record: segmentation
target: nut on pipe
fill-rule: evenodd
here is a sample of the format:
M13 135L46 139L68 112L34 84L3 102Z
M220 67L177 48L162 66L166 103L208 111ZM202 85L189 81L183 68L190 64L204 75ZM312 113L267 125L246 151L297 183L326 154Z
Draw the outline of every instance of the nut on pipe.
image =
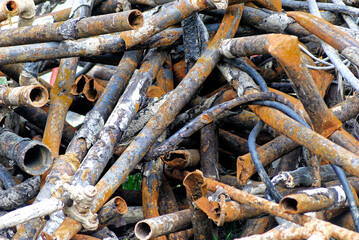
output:
M48 91L44 86L40 85L28 85L30 86L13 87L15 88L9 87L0 87L0 105L13 106L39 107L43 106L47 103L48 99Z

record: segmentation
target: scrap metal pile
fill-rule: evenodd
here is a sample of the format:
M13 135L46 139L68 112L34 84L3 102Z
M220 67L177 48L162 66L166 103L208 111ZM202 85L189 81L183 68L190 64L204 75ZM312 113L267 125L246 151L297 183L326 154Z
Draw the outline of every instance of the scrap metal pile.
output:
M0 105L0 239L135 239L195 239L359 239L358 193L359 189L359 95L359 2L355 0L335 0L328 2L281 0L74 0L0 0ZM68 112L84 118L78 126L70 125ZM51 80L45 81L43 75L52 71ZM65 2L73 7L57 10Z

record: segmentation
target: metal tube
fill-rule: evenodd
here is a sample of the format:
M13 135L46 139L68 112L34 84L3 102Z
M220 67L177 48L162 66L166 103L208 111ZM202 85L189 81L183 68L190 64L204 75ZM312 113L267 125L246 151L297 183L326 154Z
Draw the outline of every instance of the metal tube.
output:
M99 224L103 226L105 226L109 224L109 222L127 213L128 209L126 202L120 197L115 197L106 203L98 212L98 216Z
M123 31L137 29L143 25L143 17L141 12L137 10L131 10L129 11L86 18L84 18L74 23L73 22L63 22L41 25L20 28L8 29L0 31L1 36L3 36L0 40L0 47L20 45L26 44L59 41L68 40L67 33L68 32L60 31L67 26L74 34L73 39L82 38Z
M25 86L12 88L10 87L0 87L0 105L13 106L41 107L44 106L48 100L48 93L46 88L40 85L32 85L30 86Z
M51 198L43 202L27 206L23 208L18 209L8 213L0 217L0 230L6 228L11 227L16 225L27 221L31 219L48 215L56 211L61 210L64 206L64 205L61 200L59 200L55 198Z
M306 212L317 211L323 209L332 207L334 204L343 206L347 199L344 190L340 187L335 187L331 188L319 188L301 191L295 194L292 194L285 197L280 201L279 206L284 212L292 214L298 214Z
M160 157L163 162L164 160L164 163L172 168L184 169L188 167L194 167L199 163L200 159L200 154L198 150L196 149L186 149L184 150L178 150L172 151L165 155Z
M207 49L196 64L182 81L178 87L170 93L170 99L174 99L174 101L169 100L164 103L158 112L147 124L126 150L97 184L96 188L100 191L94 207L95 212L102 204L104 200L109 198L108 194L115 191L121 184L136 165L143 157L147 151L173 119L177 113L181 110L209 74L219 60L219 56L216 47L220 40L233 35L239 22L241 9L237 7L229 7L227 13L222 21L222 24L216 35Z
M191 213L189 209L173 213L168 214L153 218L143 220L137 223L135 227L135 233L136 237L142 240L145 240L175 232L185 229L189 228L191 225Z
M285 219L292 222L302 225L307 224L313 227L321 227L325 228L329 236L340 239L359 239L359 234L355 232L345 229L324 221L304 215L293 215L285 213L280 209L278 204L272 202L267 200L244 192L240 190L210 179L204 178L202 172L198 171L189 174L185 177L188 177L192 174L196 176L200 181L204 181L209 190L215 192L218 187L222 187L231 198L231 199L271 214Z
M32 141L31 139L19 137L19 136L11 132L1 128L0 133L0 155L12 160L16 162L19 167L26 172L32 175L40 175L44 173L51 167L52 163L51 153L48 147L40 142L36 141Z

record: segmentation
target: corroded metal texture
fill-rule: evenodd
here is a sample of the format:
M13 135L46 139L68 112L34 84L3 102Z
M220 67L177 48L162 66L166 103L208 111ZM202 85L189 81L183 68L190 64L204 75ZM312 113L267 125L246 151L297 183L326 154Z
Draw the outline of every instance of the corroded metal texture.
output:
M191 220L191 214L190 210L185 210L177 212L168 214L157 217L144 220L138 222L135 227L135 232L136 236L140 239L150 239L154 237L160 236L179 231L185 229L189 228L191 223L190 218Z
M130 82L125 91L122 95L106 123L99 134L99 138L90 149L72 180L72 184L77 185L81 185L94 184L98 179L113 153L115 145L120 139L134 116L145 99L144 95L157 74L167 55L167 51L155 50L151 50L146 56L139 70Z
M26 27L0 31L0 34L3 36L0 41L0 45L1 47L27 44L67 40L67 31L74 34L73 38L81 38L129 30L136 29L142 26L143 22L143 17L140 11L136 10L130 10L130 11L98 16L86 18L80 20L71 25L71 22L64 22Z
M201 172L197 170L197 171L190 174L198 175L198 179L206 184L208 189L215 192L219 188L217 187L222 187L231 198L232 199L239 202L271 214L285 219L303 226L307 224L315 228L320 228L325 230L329 236L340 239L359 239L359 234L355 232L345 229L324 221L304 215L293 215L285 213L281 210L278 204L272 202L267 200L244 192L219 182L206 178L204 178Z
M200 158L200 154L198 150L194 149L187 149L185 150L178 150L172 151L167 154L163 156L161 156L161 160L167 165L173 168L183 169L189 167L195 167L199 162Z
M0 148L0 155L16 162L19 167L24 171L30 174L35 175L40 175L44 173L51 167L52 163L51 153L48 147L40 142L29 139L23 138L5 129L1 128L0 131L0 137L1 141Z
M359 57L358 53L359 47L359 41L353 38L348 34L328 22L309 13L299 12L288 12L287 15L293 18L300 24L309 31L330 45L337 49L346 57L355 64L359 66Z
M106 203L98 212L98 214L99 224L103 226L107 225L111 221L116 218L120 217L125 214L127 213L128 208L126 202L120 197L115 197Z
M48 93L46 88L40 85L33 85L29 86L25 86L12 88L10 87L0 87L0 105L15 106L39 107L41 107L47 103L48 99Z
M150 147L174 118L176 114L180 111L209 74L215 66L216 62L219 61L219 55L217 49L220 39L233 36L240 19L241 8L236 6L234 7L229 7L227 13L222 21L222 25L207 49L196 64L177 88L171 92L170 99L175 99L175 101L168 101L162 105L159 111L147 124L137 137L133 140L131 144L109 170L96 185L99 192L94 208L95 212L99 208L119 186L130 172L143 157Z
M335 204L344 204L346 200L344 190L339 187L335 188L330 188L328 189L324 188L320 188L302 191L295 194L284 197L279 204L280 208L285 212L292 214L297 214L306 212L317 211L323 209L328 208Z

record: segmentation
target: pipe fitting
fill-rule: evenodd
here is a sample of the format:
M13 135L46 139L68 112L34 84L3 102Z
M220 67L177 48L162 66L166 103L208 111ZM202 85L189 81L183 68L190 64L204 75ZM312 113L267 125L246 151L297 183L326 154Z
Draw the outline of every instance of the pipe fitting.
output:
M82 224L84 228L90 231L95 231L98 227L99 222L97 218L97 214L93 214L91 210L94 200L97 195L97 189L93 186L89 185L84 188L78 185L75 186L67 184L63 184L63 190L68 192L69 196L74 202L72 206L64 208L64 213L68 216Z

